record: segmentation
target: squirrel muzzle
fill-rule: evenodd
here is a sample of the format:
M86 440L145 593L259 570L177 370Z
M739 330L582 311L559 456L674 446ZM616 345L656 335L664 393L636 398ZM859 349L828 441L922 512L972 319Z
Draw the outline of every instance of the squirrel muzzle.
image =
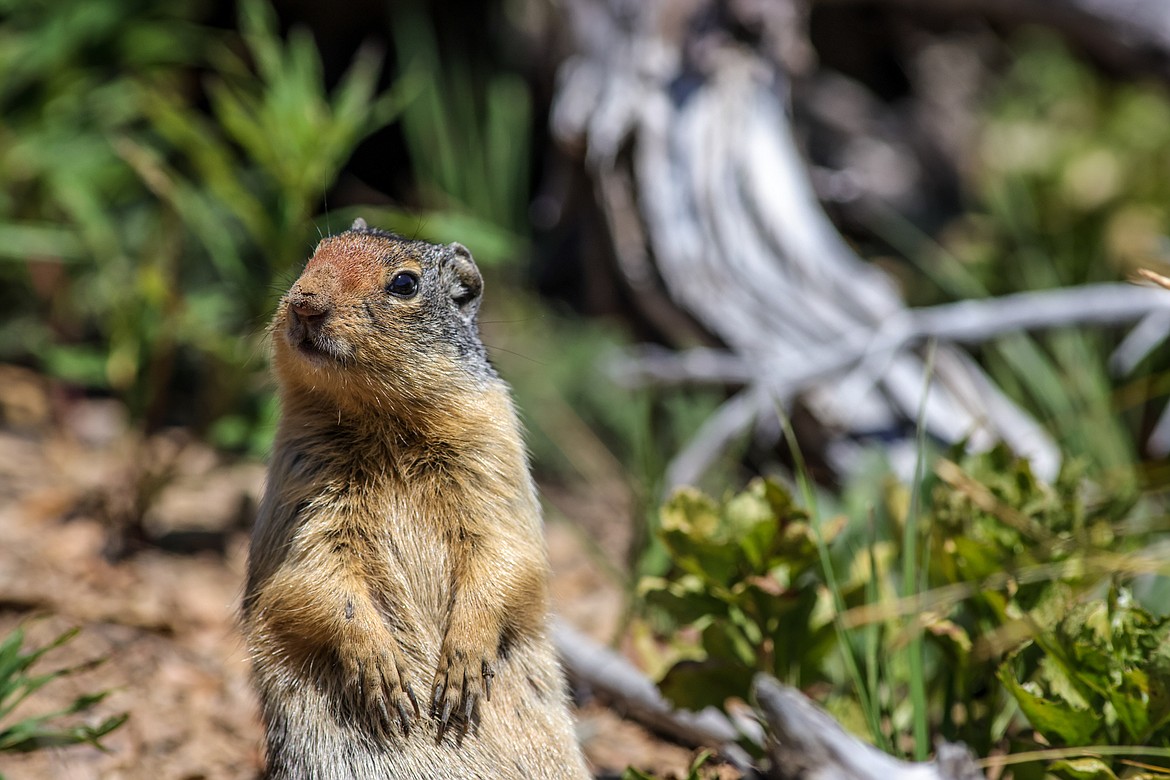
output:
M285 334L289 344L310 357L318 357L323 354L341 358L336 342L327 335L326 328L331 312L328 297L303 288L299 283L287 295L287 312Z

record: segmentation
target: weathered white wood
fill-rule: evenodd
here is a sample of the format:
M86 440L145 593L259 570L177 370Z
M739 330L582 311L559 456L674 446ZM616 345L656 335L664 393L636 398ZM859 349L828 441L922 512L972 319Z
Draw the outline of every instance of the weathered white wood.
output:
M943 742L937 746L935 761L925 763L914 763L898 760L845 732L835 720L796 689L783 685L767 675L757 675L753 685L753 695L767 725L767 750L772 764L766 776L780 780L982 780L984 776L966 746Z
M970 752L962 745L939 743L934 762L918 764L898 760L846 733L831 717L800 692L764 674L756 675L752 692L759 722L750 717L733 721L714 707L697 713L674 708L645 675L621 655L598 644L563 621L553 621L553 639L569 679L577 686L591 691L624 716L690 746L712 748L751 777L760 769L737 743L743 738L766 749L771 765L763 768L767 777L783 780L983 780Z
M715 749L746 772L752 769L752 759L736 743L744 734L743 729L735 725L719 710L708 708L699 713L676 709L662 695L655 684L623 656L597 643L565 622L556 620L552 628L553 640L568 677L576 686L588 689L622 715L659 733L665 734L689 746L705 746ZM762 744L763 734L756 724L747 737Z
M786 78L776 62L717 33L693 33L709 3L704 0L576 0L567 4L581 50L562 68L552 122L555 134L567 148L579 149L598 186L599 199L613 235L619 268L639 300L644 292L658 309L664 298L699 322L753 373L750 382L770 400L750 411L769 417L800 393L827 430L843 437L893 431L923 412L929 434L949 443L964 438L980 449L1001 438L1032 460L1039 474L1054 475L1059 453L1040 427L984 379L973 362L944 344L925 405L923 368L912 339L888 337L914 321L885 273L858 258L819 206L785 111ZM741 400L705 430L670 471L691 480L705 461L700 449L752 425ZM873 350L873 334L892 348ZM845 374L868 349L859 371Z

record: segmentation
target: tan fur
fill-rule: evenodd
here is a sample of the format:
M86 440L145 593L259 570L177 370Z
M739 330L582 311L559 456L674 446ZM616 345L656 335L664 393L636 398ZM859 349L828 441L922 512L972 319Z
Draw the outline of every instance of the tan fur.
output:
M356 229L324 241L279 306L271 330L282 411L265 496L254 532L244 604L244 624L268 733L269 778L588 778L572 731L561 674L547 634L547 567L539 510L508 388L488 366L473 323L481 282L467 250L408 241L380 232ZM385 287L402 270L419 276L419 293L408 300L393 296Z

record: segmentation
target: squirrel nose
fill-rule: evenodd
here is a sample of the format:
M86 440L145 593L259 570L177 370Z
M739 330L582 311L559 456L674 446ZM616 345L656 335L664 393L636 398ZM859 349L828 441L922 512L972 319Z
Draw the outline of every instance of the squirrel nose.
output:
M327 312L327 308L315 302L312 293L303 293L289 301L289 310L297 320L305 324L320 322Z
M290 308L297 317L303 320L310 320L323 316L324 312L312 307L303 304L291 303Z

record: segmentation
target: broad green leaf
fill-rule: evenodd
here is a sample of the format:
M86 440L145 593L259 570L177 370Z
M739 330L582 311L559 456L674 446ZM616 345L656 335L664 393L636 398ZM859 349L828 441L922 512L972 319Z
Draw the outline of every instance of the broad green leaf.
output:
M998 679L1017 701L1023 713L1033 727L1048 738L1065 745L1089 745L1094 735L1104 727L1100 712L1086 709L1077 709L1066 703L1046 699L1024 688L1016 679L1010 661L999 667Z
M753 569L759 570L765 565L767 556L771 549L779 528L780 521L763 495L763 480L755 480L748 490L735 496L727 502L723 514L726 519L725 533L743 550L749 564Z
M737 623L734 619L720 620L716 619L711 621L702 631L702 645L707 654L709 662L724 662L749 671L753 671L759 657L761 637L755 632L749 637L742 620Z
M683 488L662 509L660 515L660 537L672 554L676 564L683 570L716 586L729 586L738 568L738 556L735 546L729 544L723 532L719 509L713 502L697 491Z
M1107 688L1107 697L1113 708L1119 723L1128 735L1126 743L1137 744L1146 740L1150 730L1150 716L1148 710L1148 679L1143 671L1129 668L1121 673L1122 679L1119 685Z
M699 578L688 575L673 582L662 578L645 577L639 584L639 592L648 605L663 610L681 625L694 623L712 615L722 615L726 610L726 602L707 592Z

